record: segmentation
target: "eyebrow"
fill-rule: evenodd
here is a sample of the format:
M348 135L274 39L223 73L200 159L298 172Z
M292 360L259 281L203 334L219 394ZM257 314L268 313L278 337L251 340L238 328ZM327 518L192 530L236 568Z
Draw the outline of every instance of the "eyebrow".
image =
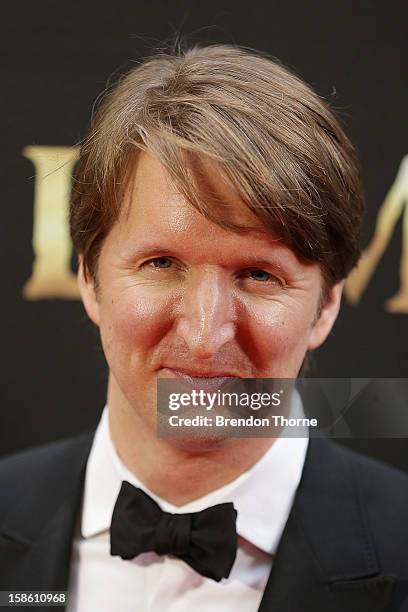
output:
M130 252L120 254L121 259L129 261L133 261L137 259L142 256L144 257L152 255L159 253L162 255L174 255L174 249L169 249L168 247L164 247L159 244L155 244L151 245L148 245L144 247L141 247L130 250Z
M296 255L288 249L286 252L272 253L270 258L266 258L261 256L239 254L237 258L237 262L234 267L272 266L277 269L284 271L288 267L292 267L296 262ZM157 244L143 246L133 249L128 253L120 254L123 261L133 262L141 257L145 258L152 257L156 255L174 257L178 256L176 250Z
M254 264L262 266L265 265L265 266L270 265L275 265L278 263L277 260L285 257L285 255L281 254L279 255L271 256L271 258L270 259L266 259L261 257L253 256L243 257L241 260L246 261L250 264Z

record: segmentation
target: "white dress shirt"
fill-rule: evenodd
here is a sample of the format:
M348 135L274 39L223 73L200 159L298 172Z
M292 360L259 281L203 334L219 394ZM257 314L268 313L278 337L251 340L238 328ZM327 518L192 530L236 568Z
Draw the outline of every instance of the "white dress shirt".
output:
M108 407L104 408L87 464L82 511L73 544L69 582L68 612L206 612L213 611L255 612L260 604L276 550L289 514L302 472L309 438L279 437L258 462L231 483L185 505L176 507L155 495L129 471L120 459L109 436ZM155 552L144 553L129 561L110 555L110 525L113 510L123 479L142 489L152 497L164 511L175 513L197 512L218 503L233 502L237 512L238 551L230 576L218 583L197 573L181 559L168 556L158 556Z

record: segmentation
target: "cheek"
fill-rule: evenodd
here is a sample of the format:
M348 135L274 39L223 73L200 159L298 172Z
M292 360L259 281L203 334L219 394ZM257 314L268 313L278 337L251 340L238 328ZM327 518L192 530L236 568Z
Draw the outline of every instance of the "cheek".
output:
M247 332L247 352L252 354L252 360L257 364L259 372L262 376L272 375L277 377L282 376L296 376L305 355L314 317L314 312L308 305L295 303L287 303L283 302L262 302L254 304L246 304L247 319L248 323Z
M121 356L128 360L137 359L138 355L144 355L156 345L165 334L171 323L171 307L170 300L165 296L157 294L153 296L151 292L141 290L137 290L123 290L113 298L104 301L100 310L101 314L101 321L100 328L103 347L109 363L109 356Z

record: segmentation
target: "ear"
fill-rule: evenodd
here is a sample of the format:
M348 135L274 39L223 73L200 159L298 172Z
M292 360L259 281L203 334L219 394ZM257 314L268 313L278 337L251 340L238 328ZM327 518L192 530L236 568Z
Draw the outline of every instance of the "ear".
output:
M79 264L77 278L81 298L85 309L89 317L94 324L99 327L100 320L99 313L99 304L96 293L94 279L88 274L87 278L85 278L83 257L79 254Z
M329 291L318 318L314 324L309 339L308 350L312 350L320 346L325 341L333 326L338 314L341 302L341 298L344 284L344 279L331 287Z

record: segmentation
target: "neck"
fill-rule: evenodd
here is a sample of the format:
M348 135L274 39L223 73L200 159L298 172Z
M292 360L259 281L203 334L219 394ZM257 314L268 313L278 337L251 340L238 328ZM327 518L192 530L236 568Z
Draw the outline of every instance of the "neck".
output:
M270 438L231 438L220 440L174 440L159 438L156 432L155 415L142 414L126 400L114 379L110 377L108 392L109 425L112 441L121 460L132 473L153 493L177 507L199 498L231 482L254 465L266 452L275 440Z

